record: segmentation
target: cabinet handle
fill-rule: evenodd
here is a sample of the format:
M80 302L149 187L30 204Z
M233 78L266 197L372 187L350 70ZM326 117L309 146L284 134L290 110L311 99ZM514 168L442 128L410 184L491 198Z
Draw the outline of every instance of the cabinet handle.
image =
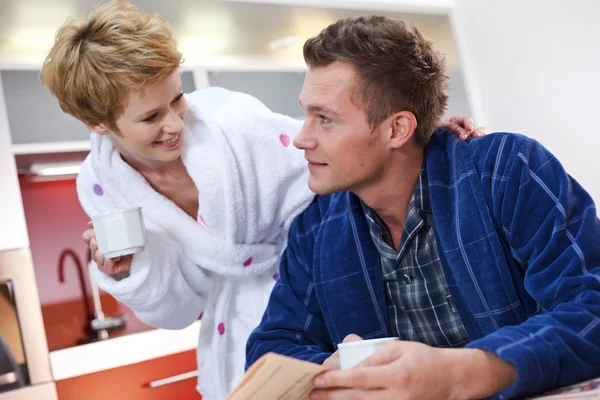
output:
M173 376L153 381L148 384L149 388L154 388L166 385L185 380L193 378L198 376L198 370L194 370L196 371L192 371Z
M2 386L12 384L17 382L18 381L17 376L18 375L14 372L4 374L0 375L0 386Z

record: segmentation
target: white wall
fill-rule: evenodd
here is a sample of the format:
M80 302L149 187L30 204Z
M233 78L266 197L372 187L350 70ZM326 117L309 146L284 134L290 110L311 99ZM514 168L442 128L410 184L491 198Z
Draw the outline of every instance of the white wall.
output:
M455 0L456 8L454 18L461 50L465 50L464 67L471 80L474 97L472 108L482 122L494 131L515 131L536 138L555 154L567 169L591 194L596 202L600 203L600 0Z
M1 82L0 83L0 251L12 249L28 247L29 245L27 232L17 175L14 159L11 147L11 139L8 127L8 121L6 115L6 110Z

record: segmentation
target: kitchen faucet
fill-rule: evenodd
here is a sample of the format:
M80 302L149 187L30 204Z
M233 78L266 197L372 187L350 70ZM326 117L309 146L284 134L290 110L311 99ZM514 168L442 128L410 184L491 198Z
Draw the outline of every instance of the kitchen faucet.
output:
M64 268L65 260L68 256L72 259L77 269L86 315L85 332L88 337L84 342L99 340L104 340L109 338L109 333L115 330L122 329L126 326L126 320L124 316L114 317L106 317L103 311L98 287L93 277L92 272L93 264L91 261L91 254L89 249L87 253L87 264L94 309L93 315L90 309L89 301L82 264L79 258L74 251L70 249L66 249L61 254L59 258L59 279L62 284L64 281Z

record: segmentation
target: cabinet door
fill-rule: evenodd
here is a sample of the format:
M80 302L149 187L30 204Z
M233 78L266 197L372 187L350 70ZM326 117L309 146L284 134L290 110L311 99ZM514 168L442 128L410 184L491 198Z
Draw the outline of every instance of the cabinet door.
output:
M3 194L0 197L0 219L2 226L0 229L0 251L28 247L29 245L25 217L19 187L15 162L11 149L12 145L8 125L7 115L4 98L2 82L0 80L0 190Z
M216 86L249 94L259 99L272 111L300 119L304 119L304 112L299 104L298 99L303 86L305 72L299 71L214 71L208 71L208 81L211 86Z
M89 131L83 123L62 112L56 99L52 97L47 89L41 84L39 75L41 71L33 70L5 70L0 72L0 78L4 88L9 125L13 144L49 143L88 140ZM191 71L182 71L183 90L189 92L195 90Z
M140 363L56 382L59 400L99 400L116 399L139 400L162 400L166 399L189 400L201 400L201 397L196 390L197 378L193 377L156 387L148 387L151 382L190 372L197 370L195 350L184 352Z
M34 70L7 70L0 73L4 89L9 123L13 144L56 142L84 140L88 139L88 131L84 124L72 117L62 112L56 99L52 97L47 89L41 84L39 75L40 71Z

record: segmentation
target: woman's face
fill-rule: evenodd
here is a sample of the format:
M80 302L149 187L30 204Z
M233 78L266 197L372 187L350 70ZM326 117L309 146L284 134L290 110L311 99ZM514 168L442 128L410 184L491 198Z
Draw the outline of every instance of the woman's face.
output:
M125 100L123 113L119 116L115 122L120 134L113 133L102 125L92 129L101 134L112 134L115 145L121 153L124 159L130 163L137 162L149 166L171 162L177 160L181 154L181 144L184 126L184 118L188 109L182 90L182 84L179 72L177 70L167 78L155 85L146 87L142 91L129 93Z

